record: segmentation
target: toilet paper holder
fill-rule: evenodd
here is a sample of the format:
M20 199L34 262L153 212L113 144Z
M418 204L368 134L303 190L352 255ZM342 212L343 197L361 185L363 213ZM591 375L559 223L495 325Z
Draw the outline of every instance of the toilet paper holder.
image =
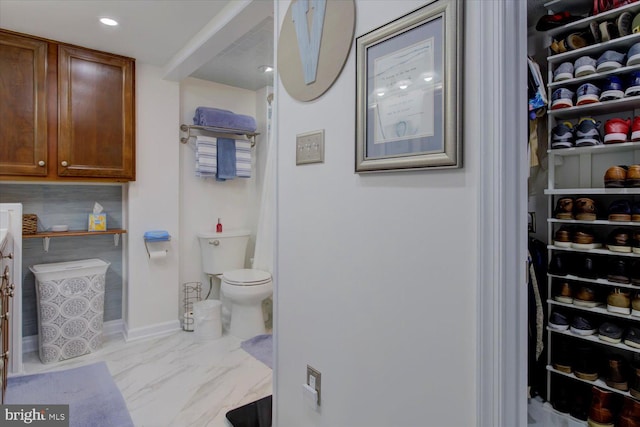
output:
M146 250L149 258L164 257L168 252L168 248L161 251L150 251L148 243L167 242L171 240L171 236L167 231L163 230L154 230L152 231L148 231L144 233L144 241Z

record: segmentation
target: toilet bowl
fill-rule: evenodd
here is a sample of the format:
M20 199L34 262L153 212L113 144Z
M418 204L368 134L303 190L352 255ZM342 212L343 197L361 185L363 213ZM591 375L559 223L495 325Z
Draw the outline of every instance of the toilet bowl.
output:
M262 301L271 296L273 292L271 273L264 271L244 268L247 245L250 234L249 230L229 230L221 233L213 232L204 232L198 233L202 258L203 271L211 280L220 278L220 291L225 303L230 305L230 321L229 331L232 335L244 339L265 333L265 325L262 308ZM222 313L224 318L226 312L223 307Z
M266 332L262 308L262 301L271 296L273 292L273 282L269 272L252 269L238 269L222 273L221 282L221 291L231 304L231 312L230 333L238 338L247 339Z

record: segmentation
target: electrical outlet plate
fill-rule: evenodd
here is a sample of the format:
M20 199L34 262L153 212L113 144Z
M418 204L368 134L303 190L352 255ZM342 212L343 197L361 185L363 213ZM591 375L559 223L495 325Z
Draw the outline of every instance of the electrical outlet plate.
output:
M296 135L296 165L315 163L324 163L324 129L320 130Z
M307 364L307 375L306 382L309 386L317 391L317 405L319 406L321 402L321 373L312 367Z

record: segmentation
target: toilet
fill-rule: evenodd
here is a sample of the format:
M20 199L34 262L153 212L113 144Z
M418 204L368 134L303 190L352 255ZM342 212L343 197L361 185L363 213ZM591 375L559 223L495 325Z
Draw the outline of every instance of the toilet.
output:
M265 271L244 268L246 250L250 234L249 230L231 230L223 232L205 232L197 234L200 245L203 270L205 274L221 278L221 292L231 305L231 318L229 332L238 338L247 339L266 332L262 308L262 301L273 294L273 286L271 274Z

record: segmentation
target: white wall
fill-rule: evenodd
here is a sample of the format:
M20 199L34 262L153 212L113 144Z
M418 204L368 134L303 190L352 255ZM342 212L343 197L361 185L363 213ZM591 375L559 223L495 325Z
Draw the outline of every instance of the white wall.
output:
M124 305L127 338L131 339L179 328L178 317L178 284L180 236L179 231L179 164L177 160L179 153L179 84L162 79L160 68L137 63L136 76L136 116L137 126L136 180L128 185L127 203L128 217L127 231L129 280L126 286ZM169 250L168 257L161 260L150 260L147 255L143 239L143 232L156 229L167 230L172 236L172 241L166 246Z
M476 423L476 345L478 170L479 141L473 139L481 125L479 116L464 117L464 168L457 170L362 175L354 174L355 54L353 48L342 73L332 88L315 102L301 103L292 99L280 84L277 91L278 151L278 254L276 308L276 376L274 393L278 426L373 427L470 426ZM357 0L356 37L424 5L425 1L399 1L389 2ZM325 164L295 166L295 134L325 128ZM306 407L301 392L307 363L322 372L322 405L318 413ZM474 34L466 34L465 64L473 64L482 51ZM278 1L275 17L280 26L290 1ZM477 14L467 13L466 19L483 30ZM480 2L468 2L467 8L481 7ZM465 85L467 97L478 92ZM479 81L466 74L465 83Z
M209 290L208 278L202 273L201 257L197 233L203 231L215 231L217 219L221 219L223 230L242 228L249 229L252 234L252 242L255 235L256 225L254 211L256 200L256 181L255 172L250 179L240 178L219 183L212 178L195 177L195 157L194 138L190 144L180 145L180 193L181 219L180 223L182 264L180 275L180 282L199 281L203 283L203 298ZM192 124L195 111L198 106L212 107L230 110L236 113L256 117L256 92L192 78L188 78L180 83L180 110L181 123ZM262 149L259 140L253 151L253 160L255 164L257 152ZM219 298L219 282L214 288L213 297ZM261 128L258 132L264 132Z

